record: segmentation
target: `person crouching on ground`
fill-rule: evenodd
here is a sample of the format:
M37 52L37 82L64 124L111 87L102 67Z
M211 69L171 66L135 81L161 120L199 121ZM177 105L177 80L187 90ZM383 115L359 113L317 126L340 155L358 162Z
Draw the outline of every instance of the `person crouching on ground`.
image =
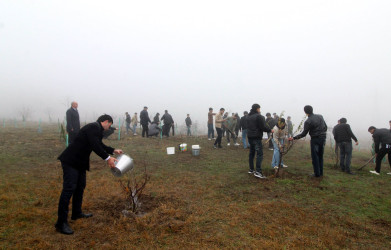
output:
M250 113L247 118L247 126L248 138L250 147L249 158L249 169L248 174L254 174L255 177L260 178L266 178L263 174L262 176L261 166L263 158L263 151L262 138L264 132L269 132L274 133L270 128L266 127L264 115L263 117L260 113L260 104L253 104ZM255 152L257 152L256 163L256 172L254 172L254 162Z
M377 129L376 127L372 126L368 128L368 132L371 133L374 141L375 147L376 166L375 171L369 171L372 173L378 175L380 175L381 163L382 160L387 153L388 155L388 160L391 168L391 131L388 129ZM380 150L379 148L380 144L381 146ZM390 172L386 174L391 174L391 172Z
M55 228L60 232L64 234L74 234L68 223L68 209L71 197L72 199L72 220L76 220L82 218L88 218L92 216L92 214L86 214L82 212L83 193L86 186L86 171L89 171L90 166L89 159L91 152L93 151L104 160L107 162L110 168L114 168L116 159L110 156L109 154L121 154L124 152L120 149L115 149L102 143L103 132L109 129L113 122L112 116L107 115L101 115L97 121L86 125L80 130L73 143L68 146L61 154L58 158L61 162L63 173L63 187L58 206L58 219Z
M286 127L285 119L280 117L277 123L274 127L273 129L274 131L272 137L272 141L274 149L272 161L272 165L271 163L272 168L277 169L281 166L285 168L289 166L287 166L283 164L283 160L281 158L281 164L280 161L280 153L283 148L285 138L288 134L287 125Z

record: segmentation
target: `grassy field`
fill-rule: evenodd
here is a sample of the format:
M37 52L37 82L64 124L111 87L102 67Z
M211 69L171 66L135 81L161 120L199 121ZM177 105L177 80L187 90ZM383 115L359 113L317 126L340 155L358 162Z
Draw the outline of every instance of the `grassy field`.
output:
M104 248L113 249L146 248L250 248L275 249L391 249L391 189L388 163L383 164L382 176L374 176L367 171L374 166L369 164L363 171L355 171L370 158L370 151L353 152L352 166L357 175L351 176L343 173L334 167L330 147L326 147L324 178L316 179L308 177L312 170L308 141L298 142L285 158L285 163L289 166L280 178L274 178L270 164L273 151L264 150L263 172L269 177L263 181L248 174L248 150L232 146L221 149L212 149L212 142L204 138L173 137L161 140L156 138L124 137L119 141L114 138L103 141L108 145L122 149L135 160L135 174L141 174L145 163L151 178L142 197L142 214L133 218L123 216L122 211L125 207L125 199L119 183L119 178L113 176L104 162L95 155L91 157L91 170L87 175L87 185L84 198L83 210L94 214L93 218L69 222L76 234L69 236L57 233L53 227L57 218L57 207L62 185L62 172L60 164L56 159L65 147L64 142L60 141L57 125L44 125L42 133L38 134L36 126L0 128L0 248L5 249L25 248L38 249L54 248L65 249ZM189 145L198 144L202 147L200 156L195 157L189 152L166 155L166 146L176 146L183 141Z

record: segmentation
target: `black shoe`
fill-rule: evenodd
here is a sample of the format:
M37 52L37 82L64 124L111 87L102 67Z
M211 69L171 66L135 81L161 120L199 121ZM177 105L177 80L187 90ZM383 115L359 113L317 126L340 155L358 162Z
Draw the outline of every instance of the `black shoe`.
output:
M314 174L311 174L309 176L311 177L318 178L322 176L318 176Z
M349 171L345 173L352 175L353 175L357 174L350 171Z
M63 234L70 235L74 233L74 232L70 227L68 223L63 223L59 224L56 224L55 227L57 231Z
M220 145L218 145L218 148L222 148L222 146Z
M73 220L76 220L82 218L88 218L93 216L93 215L92 213L86 214L82 213L75 216L73 214L71 218Z

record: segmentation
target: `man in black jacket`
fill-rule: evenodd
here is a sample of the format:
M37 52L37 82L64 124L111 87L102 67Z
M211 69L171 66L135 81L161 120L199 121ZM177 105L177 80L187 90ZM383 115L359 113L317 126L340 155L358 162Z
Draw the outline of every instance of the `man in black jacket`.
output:
M168 137L169 137L169 133L173 123L174 123L172 116L169 114L167 110L165 110L165 114L162 116L161 120L163 120L164 124L163 128L163 132L162 134L167 136Z
M270 112L266 113L266 126L271 129L276 125L274 121L275 121L271 116ZM274 148L271 137L272 137L272 134L271 133L267 133L268 141L269 139L268 146L269 150L273 151L274 149Z
M187 136L191 136L191 130L192 122L189 114L187 114L187 116L185 120L185 121L187 128Z
M304 124L304 129L302 133L290 139L290 140L294 140L299 139L305 137L309 133L311 137L311 152L312 162L314 173L312 176L319 177L323 176L323 160L324 148L326 140L327 125L324 120L322 115L317 114L313 114L313 110L312 106L308 105L303 108L305 113L308 117Z
M378 175L380 174L381 164L381 162L385 155L388 154L388 160L391 168L391 133L390 129L377 129L376 127L372 126L367 130L372 134L375 146L376 166L375 171L369 171L372 173ZM381 144L381 148L379 150L379 148Z
M78 103L74 101L71 103L71 107L67 110L66 115L66 119L67 123L66 128L68 135L68 140L69 144L73 143L74 140L77 134L80 130L80 123L79 114L77 109L78 107Z
M90 169L89 158L92 151L93 151L104 160L107 161L110 168L114 168L116 159L108 155L111 153L122 154L122 150L106 146L102 143L103 131L108 130L113 122L111 116L107 115L101 115L96 122L88 124L82 128L76 137L73 143L68 146L61 154L58 158L61 162L63 170L63 187L59 202L58 211L58 219L55 226L58 231L64 234L72 234L73 232L68 223L68 209L70 200L72 196L72 215L71 219L74 220L81 218L88 218L92 216L92 214L86 214L82 212L82 205L83 195L86 184L86 171Z
M242 141L244 149L248 148L247 147L247 122L248 112L246 111L244 111L244 115L245 116L241 117L240 122L240 129L242 133Z
M142 126L142 137L148 137L148 124L152 122L151 121L148 114L147 109L148 111L148 107L145 106L143 110L140 113L140 123Z
M263 157L263 153L262 138L264 132L269 132L273 133L273 130L267 127L265 123L265 118L260 113L260 104L253 104L250 113L247 118L247 126L248 138L250 146L249 161L249 169L248 173L253 175L258 178L267 178L262 175L261 168ZM254 173L254 162L255 152L257 152L256 165L256 172Z
M340 153L340 165L342 172L346 171L346 173L351 174L353 174L350 169L350 166L352 154L352 138L356 143L356 145L358 145L358 141L351 129L349 124L347 124L347 122L346 118L341 118L339 121L339 125L335 126L333 130L334 140L335 138L336 145L338 145Z

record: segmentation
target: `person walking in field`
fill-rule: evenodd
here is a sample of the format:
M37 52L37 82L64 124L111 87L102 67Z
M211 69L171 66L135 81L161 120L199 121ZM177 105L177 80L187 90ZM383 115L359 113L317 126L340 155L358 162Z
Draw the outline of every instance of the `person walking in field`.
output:
M145 106L143 110L140 113L140 123L142 127L142 137L148 137L148 124L152 122L151 121L148 114L148 107Z
M131 120L131 124L133 129L131 130L133 130L133 134L134 136L137 135L136 131L137 123L138 125L138 120L137 113L134 113L134 114Z
M302 133L290 139L291 140L296 140L305 137L309 133L311 137L311 141L310 143L311 147L311 151L312 163L314 172L313 177L323 177L323 162L324 148L326 141L327 126L324 120L322 115L318 114L313 114L313 107L307 104L304 108L304 112L308 117L304 124L304 128Z
M381 163L381 162L387 153L388 155L388 161L390 165L390 169L391 167L391 133L390 129L378 129L373 126L368 127L368 132L373 135L372 136L374 141L375 147L374 145L376 163L376 167L374 171L369 172L377 175L380 175ZM391 175L390 171L389 173L386 173Z
M59 201L58 210L58 218L55 227L58 232L65 234L74 234L68 223L68 209L71 197L72 199L72 214L71 219L74 220L92 217L93 214L83 213L82 209L83 195L86 184L86 171L89 171L90 165L89 157L92 151L93 151L100 157L107 162L110 168L114 168L116 159L110 156L114 154L121 154L124 152L120 149L115 149L102 143L103 132L109 130L113 122L112 116L107 115L101 115L97 121L84 126L77 135L73 143L68 146L60 155L58 158L61 162L63 173L63 187Z
M186 125L187 129L187 136L191 136L191 130L192 122L189 114L187 114L187 116L185 120Z
M277 123L274 127L273 129L274 131L272 137L272 141L274 149L273 155L272 162L271 164L272 168L277 169L280 167L284 167L284 168L288 167L286 164L285 166L282 159L280 164L280 153L284 145L285 141L284 141L288 134L288 130L284 118L279 118Z
M336 145L338 145L340 153L340 163L341 171L350 174L354 174L351 170L350 168L353 148L352 143L352 138L355 142L357 146L358 145L358 141L356 137L353 133L351 129L349 124L347 124L347 119L342 117L339 121L339 125L335 126L333 131L335 142L336 140Z
M244 111L244 115L240 120L240 129L242 133L242 139L243 147L244 149L248 148L247 133L247 122L248 112L246 111Z
M210 140L215 139L214 135L213 120L213 116L217 114L215 113L213 113L213 108L209 108L208 117L208 123L207 121L208 129L208 140Z
M131 120L130 116L128 112L126 112L125 115L126 129L126 134L127 134L129 133Z
M73 142L77 135L80 130L80 122L78 110L78 103L74 101L71 103L71 107L67 110L66 115L66 119L67 123L66 128L68 135L68 140L69 144L73 143Z
M219 113L216 114L215 120L215 124L217 135L217 137L214 143L214 148L222 148L221 144L222 136L222 123L226 120L222 118L225 110L224 108L221 108Z
M249 159L249 169L248 174L254 174L255 177L260 178L266 178L262 173L261 166L263 159L263 148L262 141L263 133L266 132L273 133L273 130L266 126L265 117L260 114L261 109L259 104L253 104L249 114L247 118L247 126L248 138L250 146ZM256 170L254 173L254 159L256 153Z

